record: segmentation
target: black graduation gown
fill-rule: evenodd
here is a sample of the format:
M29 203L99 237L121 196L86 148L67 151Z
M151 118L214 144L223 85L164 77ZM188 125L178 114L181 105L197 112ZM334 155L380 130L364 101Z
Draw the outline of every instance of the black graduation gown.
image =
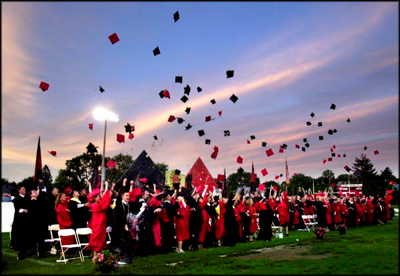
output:
M263 204L266 206L267 210L260 210L259 215L259 222L260 230L257 239L262 240L268 240L270 241L272 237L272 229L271 225L274 217L274 213L273 211L266 202L264 202L259 204Z
M233 208L233 203L234 203L230 198L226 204L225 206L226 210L224 218L225 234L223 240L223 245L228 246L235 246L239 237L239 233L238 224L236 223L235 214Z
M88 227L87 222L87 217L86 215L88 211L88 208L84 206L78 208L78 204L83 204L76 201L71 198L68 203L68 208L70 211L70 215L72 224L71 228L75 230L78 228L84 228Z
M198 248L198 242L200 230L201 229L202 219L201 209L199 207L199 203L198 201L194 201L191 207L191 212L189 220L189 225L190 241L192 248L192 250L197 250Z
M112 230L112 236L111 243L110 247L117 253L119 257L123 262L130 263L132 262L134 251L134 242L130 233L130 231L125 231L125 225L127 225L129 230L129 222L127 216L132 211L131 208L132 207L131 203L126 204L121 201L117 201L115 208L113 209Z
M57 214L55 210L55 206L56 196L55 196L51 193L47 195L46 203L46 207L47 215L46 214L47 220L47 224L49 225L58 224L57 218Z
M326 226L326 213L327 207L324 207L324 203L321 201L315 201L317 202L313 203L316 208L317 219L316 217L316 219L318 223L318 227L322 227L325 228Z
M29 239L28 233L29 225L29 214L24 212L20 213L19 212L20 209L28 209L30 198L26 195L23 197L19 195L14 198L13 202L15 210L13 222L11 232L11 240L10 245L12 249L16 250L20 250L23 246L23 245L27 243Z
M163 205L164 210L166 211L170 222L166 222L162 220L160 220L161 231L162 243L162 252L165 253L172 252L175 244L175 240L174 238L175 234L174 223L174 215L175 217L177 211L175 206L172 203L168 202L164 202Z
M45 243L44 241L46 237L48 232L48 228L46 214L46 192L41 191L36 200L30 200L28 205L29 225L29 230L28 232L30 235L29 241L36 245L39 252L39 256L45 256Z

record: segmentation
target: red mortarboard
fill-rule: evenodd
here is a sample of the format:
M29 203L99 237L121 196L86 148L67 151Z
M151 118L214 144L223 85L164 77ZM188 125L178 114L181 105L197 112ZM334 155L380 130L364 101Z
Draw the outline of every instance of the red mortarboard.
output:
M277 186L273 186L273 189L276 191L278 191L278 187ZM279 176L278 177L279 179Z
M352 171L351 170L347 165L343 167L345 168L344 169L348 172Z
M162 91L162 93L166 98L170 99L170 94L168 90L166 89Z
M112 160L109 160L107 163L107 167L112 169L113 168L115 167L116 162Z
M217 179L217 180L221 181L225 181L225 175L221 174L218 174Z
M211 116L206 116L205 118L205 122L211 121Z
M281 176L277 175L276 174L275 179L279 179L279 177Z
M333 152L334 151L331 147L330 151Z
M341 154L337 154L337 157L341 157Z
M247 140L247 144L250 144L250 142L251 141Z
M93 123L89 123L89 129L93 131Z
M240 156L238 156L237 159L237 163L242 164L243 162L243 158Z
M333 183L330 185L333 187L337 186Z
M115 33L113 33L113 34L109 36L109 40L110 40L112 44L114 44L119 41L119 38L117 34Z
M394 185L394 181L390 181L390 185Z
M43 92L47 91L49 88L49 84L45 82L41 82L39 86L39 88L41 88Z
M211 154L211 158L213 159L216 159L218 154L219 149L218 149L217 145L216 147L215 145L213 150L215 151Z
M337 146L333 145L333 149L336 149L336 147Z
M261 171L262 175L265 176L269 173L268 172L265 168L262 170Z
M323 163L324 165L327 161L325 158L323 161Z
M332 158L330 157L329 156L328 161L332 161Z
M90 193L89 192L88 198L87 196L89 202L93 200L92 199L99 195L100 193L100 189L97 188L95 189Z
M294 173L293 176L297 176L297 173Z
M260 191L264 191L265 187L265 185L263 184L259 184L258 189Z
M268 157L272 156L274 153L272 149L271 148L267 150L266 153Z
M387 190L388 195L389 194L392 194L393 191L391 190Z
M222 114L222 111L218 111L219 116L223 115Z
M295 144L295 147L299 149L300 148L298 144Z
M374 152L375 155L379 154L379 152L380 151L376 150Z
M56 151L48 151L50 154L56 157L57 153Z
M279 153L283 153L284 151L283 147L282 149L281 147L279 150Z
M132 139L131 140L134 138L134 134L132 133L130 133L128 137L128 139Z
M64 189L64 193L67 194L72 190L71 186L68 186L68 187Z
M168 122L173 122L175 120L175 116L171 115L170 116L168 119Z
M141 178L140 181L144 183L147 183L147 178Z
M125 142L125 136L121 134L117 134L116 139L119 143Z

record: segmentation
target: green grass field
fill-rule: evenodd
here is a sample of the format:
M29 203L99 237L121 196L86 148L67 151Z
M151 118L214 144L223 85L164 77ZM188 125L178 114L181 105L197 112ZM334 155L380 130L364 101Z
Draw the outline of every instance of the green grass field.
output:
M382 226L372 226L348 229L345 235L339 235L338 231L327 232L323 240L317 240L314 233L291 231L289 236L282 239L274 239L270 242L255 241L250 243L239 243L234 247L214 247L195 252L188 251L184 254L172 253L164 255L154 255L142 258L134 257L133 264L120 266L113 274L159 274L164 275L187 274L195 275L222 274L288 275L298 274L339 275L343 274L366 275L372 274L387 275L397 275L399 271L399 222L397 218ZM35 251L29 251L28 256L24 261L16 261L17 253L9 248L9 233L2 233L2 275L26 275L31 274L38 275L68 275L101 274L97 271L89 258L82 263L78 260L73 260L67 263L55 263L58 258L52 255L42 259L38 258Z

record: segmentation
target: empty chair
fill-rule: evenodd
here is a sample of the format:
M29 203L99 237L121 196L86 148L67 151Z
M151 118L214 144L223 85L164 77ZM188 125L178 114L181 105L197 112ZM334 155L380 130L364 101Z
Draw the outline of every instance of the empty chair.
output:
M90 257L88 256L84 256L83 252L87 247L89 245L90 235L92 235L92 231L91 228L77 228L76 230L76 234L78 242L80 246L81 255L83 259L86 257ZM88 242L81 242L81 237L79 236L86 236Z
M83 260L81 249L81 245L79 244L77 236L75 230L71 229L59 229L58 233L60 240L61 252L61 256L59 260L56 261L58 262L62 262L67 263L69 259L80 259L82 262ZM68 250L76 247L78 252L73 256L75 257L71 258L67 259L65 254ZM72 235L74 243L70 244L63 244L62 241L62 237L67 237ZM79 258L74 256L78 255L76 254L79 254Z

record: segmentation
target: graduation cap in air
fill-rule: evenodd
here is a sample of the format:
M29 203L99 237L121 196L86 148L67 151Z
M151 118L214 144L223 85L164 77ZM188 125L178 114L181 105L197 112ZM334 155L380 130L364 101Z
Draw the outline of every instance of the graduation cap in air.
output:
M189 114L191 110L190 106L189 108L188 106L185 110L186 113Z
M177 119L178 124L180 124L184 122L185 120L183 118L179 117Z
M230 70L226 71L227 78L232 78L234 75L234 70Z
M247 140L247 144L250 144L250 142L251 141Z
M209 145L211 142L211 140L210 139L206 139L205 141L206 142L204 143Z
M128 139L132 140L134 138L134 134L132 133L130 133L128 137Z
M50 154L56 157L57 157L56 154L57 156L57 152L55 151L48 151Z
M305 139L304 137L303 142L306 143L307 141L306 137Z
M131 133L132 131L132 127L128 122L127 125L123 126L125 127L125 131Z
M374 152L375 155L379 154L379 152L380 151L376 150Z
M215 99L212 99L210 102L213 104L217 103L216 102Z
M109 160L106 165L107 165L107 167L111 169L115 167L116 162L113 160Z
M217 157L219 150L220 149L216 146L214 146L213 151L212 155L211 153L211 158L215 160Z
M280 177L283 177L283 174L280 174Z
M364 150L367 150L367 146L364 146Z
M335 157L336 155L333 151L331 154L332 157Z
M347 165L343 167L345 168L344 169L348 172L352 171L351 170Z
M327 161L325 158L323 161L323 163L324 165Z
M343 154L344 159L346 156L346 154Z
M205 135L205 134L204 130L199 130L198 133L200 137L204 135Z
M266 153L268 157L272 156L274 153L272 149L271 148L267 150L266 149Z
M180 17L179 16L179 12L178 11L174 13L174 22L178 21Z
M305 152L306 150L306 148L304 147L302 147L302 151Z
M279 179L279 175L276 175L275 178L276 180ZM274 189L275 191L275 186Z
M341 157L341 154L337 154L337 157Z
M188 129L192 128L192 126L193 125L189 124L185 127L185 130L190 130Z
M222 114L222 111L218 111L219 116L223 115Z
M203 90L202 89L201 87L197 87L198 94L199 93Z
M243 158L240 156L238 156L237 159L237 163L242 164L243 162Z
M310 146L308 142L307 144L306 142L305 147L309 148Z
M184 89L184 94L188 95L189 96L191 89L189 85L187 84L186 88L185 86Z
M189 98L188 97L184 95L184 96L181 97L181 101L184 103L186 103L187 102Z
M39 86L43 92L47 91L49 88L49 84L45 82L41 82Z
M324 137L323 136L319 136L319 140L324 140Z
M318 122L318 127L322 127L322 122Z
M309 126L313 124L309 121L307 122L306 123L307 126Z
M351 121L349 117L346 121L350 123Z
M244 171L242 167L239 167L237 171L239 174L242 174Z
M102 93L105 91L103 87L99 86L99 91Z
M295 147L299 149L300 148L298 144L295 144Z
M279 150L279 153L283 153L284 151L283 147L282 149L281 147Z
M154 140L158 140L158 137L155 135L153 136Z
M333 135L333 131L330 129L329 131L328 129L328 134L331 135Z
M333 160L330 156L328 159L328 161L332 161Z
M93 123L89 123L89 129L93 131Z
M168 119L168 122L172 122L176 119L175 116L171 115L170 115Z
M250 136L251 140L253 140L257 138L253 135Z
M266 147L267 146L267 142L262 142L262 147Z
M330 109L335 110L336 106L336 105L332 103L332 104L330 108Z
M183 77L181 76L176 76L175 79L175 83L182 83L183 79Z
M261 170L262 175L265 176L268 174L268 170L267 172L266 168L265 168Z
M287 147L286 143L285 145L284 143L282 146L283 149L286 149Z
M336 133L338 131L335 129L333 129L333 133Z
M181 173L181 171L177 169L176 169L174 173L176 175L180 175Z
M206 116L205 118L205 122L207 122L211 121L211 116Z
M164 97L168 98L169 100L170 98L170 94L168 90L166 89L165 89L159 93L162 93L162 97L161 96L160 94L161 99L162 98Z
M115 33L112 34L108 37L111 43L114 44L120 40L117 34Z
M160 54L160 52L159 47L156 47L153 51L154 56L156 56Z
M116 140L120 143L124 143L125 141L125 136L121 134L117 134L116 136Z
M99 148L97 147L96 147L90 142L86 148L87 149L87 153L93 153L98 152L96 148Z
M224 135L225 137L230 136L230 131L228 130L224 130Z
M231 95L230 100L234 103L236 103L238 99L238 97L236 95L232 94L232 97Z
M310 115L311 117L315 117L313 116L316 114L312 113Z

